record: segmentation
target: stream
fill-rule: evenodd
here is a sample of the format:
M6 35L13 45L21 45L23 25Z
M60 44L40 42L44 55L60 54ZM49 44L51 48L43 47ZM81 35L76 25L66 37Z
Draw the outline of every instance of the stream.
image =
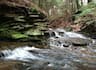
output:
M66 32L65 30L61 29L50 29L46 32L49 34L48 41L47 43L49 48L45 49L41 48L37 48L33 46L28 46L28 44L27 43L7 42L0 42L0 70L96 70L96 44L95 40L84 36L84 35L78 33L72 32Z

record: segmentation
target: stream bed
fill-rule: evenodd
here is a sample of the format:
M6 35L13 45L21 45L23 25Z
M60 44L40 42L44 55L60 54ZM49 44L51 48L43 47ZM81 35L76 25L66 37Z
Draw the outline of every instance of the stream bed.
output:
M72 42L71 44L71 47L69 47L70 45L69 46L65 46L66 42L64 42L65 40L62 42L60 37L59 43L59 45L56 44L58 43L54 43L54 42L50 44L50 43L53 38L55 38L55 37L54 37L47 41L50 41L48 44L49 44L49 48L46 49L42 48L37 48L33 46L28 46L28 43L24 42L25 43L18 42L20 43L14 42L0 42L0 70L96 70L96 48L94 44L96 43L89 45L91 44L86 45L85 43L83 47L81 45L83 44L81 43L76 42L76 44L73 40L71 41L67 40L68 42ZM56 39L56 40L53 41L58 41L56 36ZM77 46L78 43L81 46ZM62 44L63 42L63 46L62 48ZM73 43L75 43L75 45L72 44ZM61 36L57 36L59 37ZM81 35L80 36L81 38Z
M22 46L24 47L15 48L14 50L4 50L3 52L3 56L1 53L0 58L1 56L0 65L0 70L95 70L96 68L96 56L94 52L94 54L92 53L94 55L91 55L87 53L86 55L82 52L83 53L79 53L73 52L68 49L65 50L65 48L63 49L56 48L48 49L37 49L39 48L24 46L26 47Z

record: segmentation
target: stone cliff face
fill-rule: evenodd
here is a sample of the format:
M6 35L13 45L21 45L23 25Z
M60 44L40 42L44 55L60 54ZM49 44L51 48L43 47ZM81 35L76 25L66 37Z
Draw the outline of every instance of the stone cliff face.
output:
M0 0L0 4L5 4L10 6L14 6L23 7L31 7L31 0Z
M29 10L31 10L33 8L42 13L45 15L46 14L47 16L47 13L43 10L38 7L38 6L31 2L33 1L30 0L0 0L0 10L1 14L9 13L14 14L12 13L17 13L17 11L20 15L20 13L23 14L21 13L25 14L23 13L29 14Z
M39 41L42 40L42 37L40 37L44 35L44 32L41 31L46 29L46 17L47 17L43 10L41 9L37 6L30 1L32 0L0 0L0 39L3 40L15 40L15 41L17 40L22 41L39 40Z

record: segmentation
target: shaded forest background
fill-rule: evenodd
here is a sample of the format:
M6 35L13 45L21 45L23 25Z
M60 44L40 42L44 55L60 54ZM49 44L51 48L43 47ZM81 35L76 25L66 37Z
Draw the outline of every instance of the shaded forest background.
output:
M81 32L88 36L91 36L92 38L96 38L95 36L96 34L96 0L14 0L16 1L10 0L0 0L0 33L0 40L9 40L29 41L35 40L40 42L45 40L46 39L41 37L44 37L44 33L47 29L48 28L64 28L66 30L70 31Z
M36 4L41 8L45 10L48 14L50 16L54 16L52 15L56 16L54 15L59 16L63 14L67 14L65 13L66 9L69 13L70 11L70 14L72 14L76 12L83 6L89 5L87 4L91 2L96 2L95 0L32 0L32 2Z

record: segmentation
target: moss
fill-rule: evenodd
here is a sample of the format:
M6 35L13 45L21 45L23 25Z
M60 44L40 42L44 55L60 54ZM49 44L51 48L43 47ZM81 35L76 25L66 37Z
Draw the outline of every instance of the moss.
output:
M5 11L5 13L4 13L5 14L0 16L0 37L2 39L3 38L5 41L7 37L8 39L17 40L20 41L23 40L24 41L34 40L34 39L37 39L38 40L40 38L41 39L40 37L37 36L42 36L44 34L41 30L44 30L47 27L45 26L46 24L45 23L46 21L44 20L46 18L45 16L46 16L42 11L41 9L39 10L39 8L38 7L34 7L34 6L29 9L28 9L27 8L25 9L26 8L16 7L16 8L15 7L12 7L12 8L14 8L14 10L10 9L11 7L8 6L8 8L6 9L6 7L5 8L7 11L9 7L10 11L11 11L10 13ZM14 10L17 10L14 12ZM35 15L36 15L36 18ZM11 13L11 12L13 12ZM37 23L35 24L35 23ZM1 13L2 14L2 13ZM34 37L35 36L35 37Z
M13 39L19 39L24 38L28 38L28 36L20 33L13 33L12 36Z
M10 38L15 39L23 38L27 38L28 36L23 34L19 32L13 31L15 30L4 29L0 29L0 37Z
M24 33L27 35L31 35L35 36L39 35L43 35L42 31L41 31L38 29L30 29Z

